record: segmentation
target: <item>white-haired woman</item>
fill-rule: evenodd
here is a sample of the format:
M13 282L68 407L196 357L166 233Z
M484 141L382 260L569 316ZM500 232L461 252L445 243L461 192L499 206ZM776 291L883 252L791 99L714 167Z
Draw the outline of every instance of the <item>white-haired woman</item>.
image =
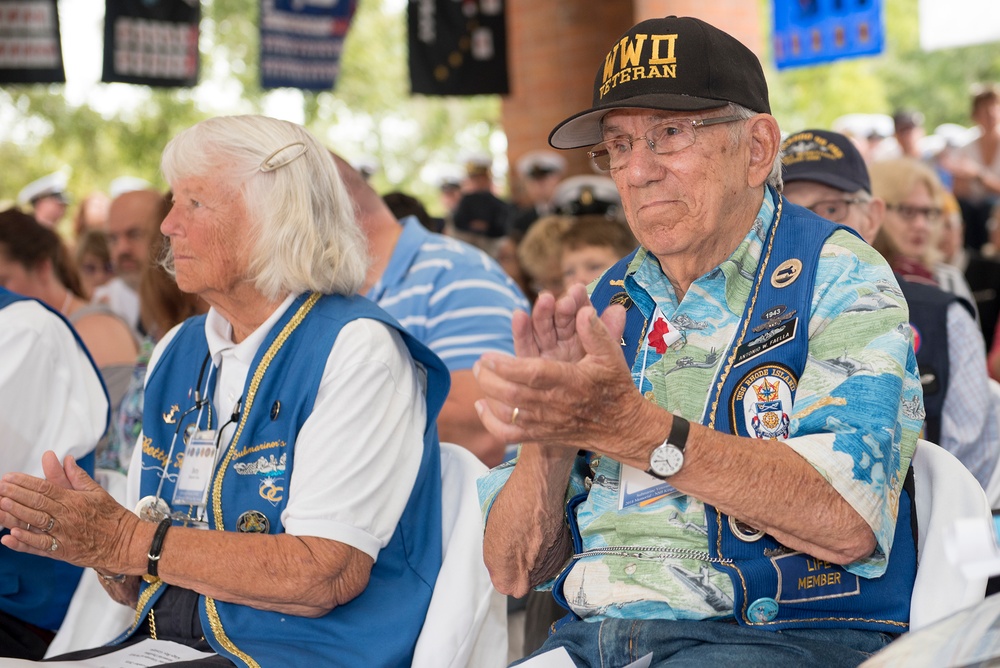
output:
M143 428L129 474L129 495L135 514L114 502L69 459L61 463L49 452L44 462L48 482L19 475L0 483L0 523L13 528L3 545L95 568L115 600L137 606L136 619L120 640L127 643L150 637L173 640L213 654L196 665L408 665L440 565L440 478L435 418L447 392L447 371L437 358L369 302L354 295L366 274L365 243L329 152L301 126L264 117L244 116L209 119L178 135L165 149L161 168L173 191L174 206L160 228L169 239L172 267L181 290L199 295L212 306L208 314L184 322L159 341L147 374ZM103 649L65 656L77 659L108 651Z

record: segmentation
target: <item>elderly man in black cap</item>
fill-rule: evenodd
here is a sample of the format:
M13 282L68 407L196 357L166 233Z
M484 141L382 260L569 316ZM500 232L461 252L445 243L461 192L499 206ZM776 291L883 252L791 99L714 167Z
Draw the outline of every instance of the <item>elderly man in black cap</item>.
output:
M924 432L926 438L949 450L972 472L984 488L988 486L1000 455L997 409L990 390L985 361L986 353L980 329L975 320L971 303L934 285L909 281L897 274L896 278L909 307L909 316L922 387L926 414ZM867 167L851 140L837 133L820 130L805 130L788 137L782 145L784 196L791 202L810 209L824 218L854 229L869 243L874 241L881 227L886 208L884 200L873 196Z
M596 167L611 174L639 248L594 283L590 297L578 286L557 301L545 296L514 320L516 357L486 353L475 368L486 398L476 403L482 421L498 437L522 444L517 462L500 466L479 481L486 518L484 552L494 583L501 592L520 595L532 587L549 587L571 613L539 651L564 647L579 666L621 666L652 653L652 666L855 666L906 628L916 562L904 479L924 414L903 299L887 263L856 235L781 199L778 125L771 113L760 61L735 38L698 19L670 17L640 22L613 44L598 66L591 108L564 120L549 137L555 148L587 148Z

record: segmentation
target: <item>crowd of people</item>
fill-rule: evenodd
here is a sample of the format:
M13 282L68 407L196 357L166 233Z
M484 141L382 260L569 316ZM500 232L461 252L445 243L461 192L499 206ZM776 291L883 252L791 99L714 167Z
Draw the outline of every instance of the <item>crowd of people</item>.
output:
M69 242L55 231L72 203L63 172L34 181L19 194L26 206L0 212L0 581L0 650L0 656L42 660L82 577L96 578L110 599L136 611L117 639L60 655L63 661L91 660L142 642L170 640L200 653L184 666L410 665L443 565L441 442L464 446L490 470L477 481L483 521L482 563L497 590L527 612L511 660L564 649L579 666L623 666L651 652L651 666L857 665L907 631L918 561L911 460L921 438L949 452L969 471L971 489L1000 506L1000 86L981 86L970 99L978 134L967 144L927 151L920 111L900 109L877 151L865 135L842 128L779 129L758 57L736 39L700 19L670 17L639 22L595 61L593 104L556 125L546 147L519 156L509 197L501 196L489 156L470 156L461 179L440 182L442 217L405 192L377 192L369 165L352 164L298 125L262 116L213 117L168 139L160 161L167 192L127 177L79 202ZM655 36L673 35L677 70L662 76ZM570 175L560 150L586 150L593 173ZM623 77L617 48L635 57Z

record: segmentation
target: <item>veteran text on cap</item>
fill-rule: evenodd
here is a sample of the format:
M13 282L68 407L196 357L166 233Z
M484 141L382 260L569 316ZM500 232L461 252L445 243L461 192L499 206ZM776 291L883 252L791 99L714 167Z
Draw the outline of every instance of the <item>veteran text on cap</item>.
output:
M693 111L717 108L733 103L760 113L770 113L766 81L759 60L748 48L730 35L697 18L672 16L640 22L610 47L596 74L592 107L561 122L550 134L549 141L553 147L563 149L587 147L601 141L600 122L605 114L613 109L642 108L669 111Z

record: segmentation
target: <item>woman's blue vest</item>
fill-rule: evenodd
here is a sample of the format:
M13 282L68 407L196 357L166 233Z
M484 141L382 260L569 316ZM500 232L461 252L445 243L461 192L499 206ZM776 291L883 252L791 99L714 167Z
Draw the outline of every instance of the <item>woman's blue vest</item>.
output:
M909 605L916 568L916 552L911 525L911 495L904 486L900 496L896 532L885 575L870 580L850 573L844 568L786 548L772 538L734 520L709 504L705 504L711 556L725 562L712 564L731 578L735 594L734 617L742 625L773 630L788 628L853 628L900 633L908 628ZM759 377L781 378L794 393L808 356L808 323L820 250L835 229L844 229L784 200L780 218L770 227L769 238L774 241L767 266L758 276L756 299L748 300L740 326L747 334L737 338L723 360L733 356L734 364L728 375L713 382L708 408L718 403L713 426L718 431L746 437L767 437L767 430L780 431L793 406L746 395ZM604 275L591 297L600 313L620 290L630 258L625 258ZM643 316L636 307L626 312L625 355L631 365L641 338ZM701 422L709 422L707 411Z
M0 611L44 629L57 630L62 623L83 569L62 561L0 548ZM73 326L58 312L41 302L37 302L57 316L65 323L86 355L99 379L103 389L104 385L100 372ZM0 310L16 302L30 299L0 288ZM90 475L94 475L94 454L92 452L77 462ZM7 529L3 529L0 536L10 533ZM59 407L48 407L55 410Z
M200 596L199 611L203 632L215 651L242 666L339 665L409 666L442 560L440 465L436 418L449 389L449 374L440 359L373 303L361 297L321 296L313 294L299 296L267 335L252 364L244 390L242 410L234 436L216 469L209 492L208 521L210 530L282 533L281 514L286 505L288 484L294 463L296 437L311 412L329 353L343 325L361 317L377 320L399 331L414 359L427 373L427 420L422 458L413 491L389 544L380 551L367 586L359 596L318 619L256 609ZM203 316L187 320L163 353L147 382L143 422L141 495L155 495L175 430L182 435L187 427L175 419L194 403L193 388L208 352ZM161 581L142 585L135 623L116 643L130 636L168 586ZM171 457L161 497L171 503L182 447L178 444ZM259 582L262 592L269 587L267 573L247 573L246 579ZM352 404L352 397L342 397L343 410L365 410ZM331 434L329 447L336 448L338 438L351 438L351 434ZM330 471L330 486L337 486L337 471Z

